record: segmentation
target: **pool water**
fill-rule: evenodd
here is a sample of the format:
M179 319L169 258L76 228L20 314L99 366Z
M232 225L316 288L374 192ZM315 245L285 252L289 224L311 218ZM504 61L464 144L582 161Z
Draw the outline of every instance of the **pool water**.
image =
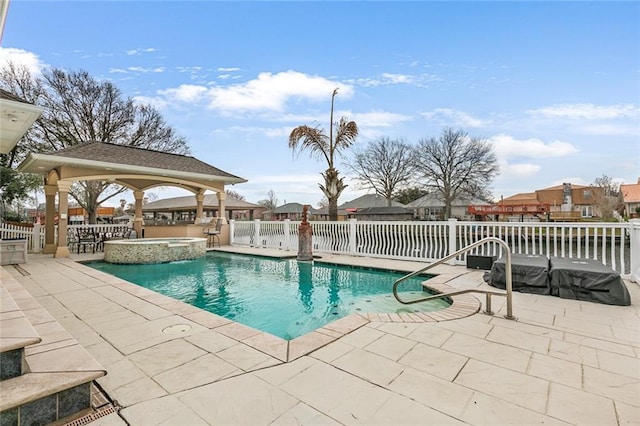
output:
M298 337L337 319L356 312L367 313L427 312L443 309L449 306L449 302L441 299L414 305L403 305L396 301L392 294L392 284L405 273L336 265L318 262L299 262L294 259L280 259L215 252L199 259L158 264L113 264L102 262L92 262L87 265L149 289L259 330L287 339ZM420 276L411 279L402 284L401 292L407 297L412 292L416 297L426 295L421 284L429 276Z

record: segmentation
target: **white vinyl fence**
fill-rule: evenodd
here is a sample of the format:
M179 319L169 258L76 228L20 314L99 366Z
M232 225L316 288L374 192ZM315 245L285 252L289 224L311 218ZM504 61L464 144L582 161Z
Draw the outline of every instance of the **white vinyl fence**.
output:
M0 226L0 239L6 240L9 239L27 239L27 248L30 253L40 253L44 247L45 243L45 231L44 226L37 224L30 226L24 226L2 223ZM80 230L93 230L96 234L101 234L123 232L129 229L129 225L117 224L97 224L93 225L68 225L68 233L76 233ZM56 225L55 232L55 236L54 241L57 241L57 233L58 229Z
M372 221L359 221L352 219L347 221L331 222L311 222L313 230L313 250L320 253L324 252L375 257L427 261L436 261L485 237L496 237L504 241L510 246L512 253L574 258L598 259L625 277L640 282L640 219L624 223L602 223L582 222L578 223L494 222L464 222L453 219L447 221L431 222L403 221L394 222ZM230 237L232 245L240 245L298 251L298 229L300 221L230 221ZM497 244L481 246L468 254L500 257L503 249ZM456 257L455 264L465 264L467 254Z

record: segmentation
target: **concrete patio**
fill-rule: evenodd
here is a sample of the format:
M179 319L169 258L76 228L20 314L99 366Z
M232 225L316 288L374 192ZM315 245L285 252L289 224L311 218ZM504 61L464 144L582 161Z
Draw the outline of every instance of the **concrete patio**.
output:
M2 267L2 285L12 289L14 300L25 311L43 308L42 322L57 320L108 372L97 381L112 401L117 411L94 420L91 425L175 425L364 424L368 425L431 424L538 424L617 425L640 424L640 285L626 281L633 305L620 307L514 292L514 321L504 319L505 298L493 297L494 316L478 313L455 319L433 316L432 321L406 317L352 315L283 349L282 340L152 292L90 268L70 259L57 259L43 255L30 255L27 264ZM441 283L456 288L483 287L482 272L451 265L436 268ZM416 262L324 255L322 260L411 271L422 265ZM232 248L238 251L280 256L283 251Z

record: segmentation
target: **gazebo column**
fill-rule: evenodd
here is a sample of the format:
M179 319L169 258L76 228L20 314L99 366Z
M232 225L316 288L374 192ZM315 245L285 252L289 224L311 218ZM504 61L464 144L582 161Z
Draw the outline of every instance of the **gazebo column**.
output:
M203 206L204 197L204 193L201 189L201 191L195 195L196 201L196 215L194 223L198 224L202 223L204 209Z
M137 190L133 191L135 201L135 212L133 222L133 230L135 231L138 238L142 238L142 222L143 224L142 210L144 191Z
M53 254L56 252L55 231L55 197L57 190L57 185L44 185L45 195L45 244L43 252L45 254Z
M227 223L226 220L225 206L226 194L224 191L219 191L221 192L217 192L218 206L218 217L223 220L222 221L223 224Z
M58 236L57 247L54 254L54 258L66 257L70 257L70 255L67 244L68 205L68 194L71 184L72 183L60 181L57 183L58 193Z

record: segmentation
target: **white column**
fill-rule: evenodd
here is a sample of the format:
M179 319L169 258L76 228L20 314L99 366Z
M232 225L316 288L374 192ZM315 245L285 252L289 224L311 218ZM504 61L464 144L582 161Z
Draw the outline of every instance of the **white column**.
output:
M57 246L54 255L55 258L64 257L71 257L67 246L67 235L68 213L68 194L71 184L70 182L64 182L60 181L57 185L58 191L58 236Z
M290 219L285 219L284 222L284 243L282 248L287 251L291 250L290 249Z
M356 231L357 223L357 219L349 219L349 251L354 254L357 252Z
M457 219L451 217L448 221L448 235L449 233L448 244L449 246L448 255L453 254L457 249L456 239L457 235ZM448 263L454 265L455 263L455 259L451 259Z

